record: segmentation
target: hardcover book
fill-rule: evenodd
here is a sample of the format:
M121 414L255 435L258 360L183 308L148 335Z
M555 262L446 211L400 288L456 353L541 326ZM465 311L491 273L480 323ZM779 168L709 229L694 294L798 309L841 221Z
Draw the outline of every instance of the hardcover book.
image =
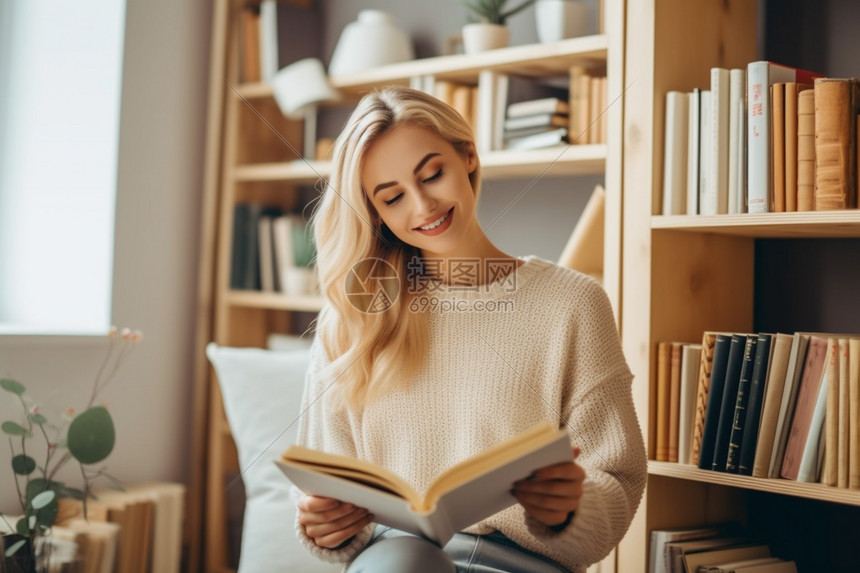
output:
M809 341L810 334L798 332L794 334L789 358L784 385L779 407L774 436L774 443L769 464L767 477L774 478L780 477L780 472L797 397L797 392Z
M804 363L795 407L788 438L786 444L780 476L786 479L796 480L804 447L809 433L826 362L828 342L826 338L812 335L809 339L809 346Z
M704 415L701 444L699 450L698 467L702 469L712 469L713 456L722 399L732 335L720 333L716 335L713 356L709 388L707 394L707 403Z
M759 424L762 400L764 392L771 346L772 334L760 333L755 346L755 353L751 375L748 383L748 387L743 389L744 397L740 388L736 405L735 418L730 439L729 459L734 467L728 469L743 475L748 475L752 473L755 445Z
M797 211L814 211L815 159L815 93L812 88L798 93L797 128Z
M443 546L459 531L516 503L510 492L513 483L527 477L536 469L574 460L567 432L546 424L540 424L501 444L463 461L440 474L422 496L404 480L382 467L366 461L322 452L294 445L289 447L276 462L278 466L296 486L306 494L329 497L368 509L376 522L421 536Z
M852 208L856 207L856 118L860 109L860 82L853 78L821 78L815 80L815 155L816 159L815 182L815 210L828 210Z
M792 335L777 333L771 342L771 359L768 366L762 401L759 408L761 413L757 436L745 436L744 443L742 447L742 460L747 454L748 449L753 450L752 476L757 477L767 477L771 454L773 449L776 425L779 409L784 387L789 355L793 339Z
M689 464L698 465L702 442L705 417L708 400L715 345L717 332L705 331L702 338L700 360L693 417Z
M742 374L748 375L747 363L751 363L757 337L754 335L734 334L731 342L721 403L718 418L711 470L720 471L726 471L729 442L738 390Z
M692 439L693 427L693 422L696 410L696 401L698 378L702 348L701 344L684 344L682 348L681 371L681 383L679 405L679 419L678 462L684 464L690 463L690 443Z

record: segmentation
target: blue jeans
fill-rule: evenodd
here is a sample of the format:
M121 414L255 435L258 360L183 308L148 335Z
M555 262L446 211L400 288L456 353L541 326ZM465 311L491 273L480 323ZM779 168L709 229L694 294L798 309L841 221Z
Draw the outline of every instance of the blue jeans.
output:
M392 528L378 525L369 544L348 566L345 573L568 573L567 569L550 559L521 547L499 532L486 535L457 533L443 549L426 540Z

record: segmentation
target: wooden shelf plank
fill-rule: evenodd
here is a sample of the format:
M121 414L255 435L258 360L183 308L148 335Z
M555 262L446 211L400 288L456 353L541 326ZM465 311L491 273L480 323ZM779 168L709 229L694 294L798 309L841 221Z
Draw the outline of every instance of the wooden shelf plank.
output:
M652 216L651 221L651 228L733 235L740 236L782 238L860 238L860 210L852 210L728 215L669 216Z
M251 291L232 290L227 293L226 301L228 305L252 308L308 312L317 312L323 307L323 298L319 296L290 296L279 293L275 293Z
M609 41L607 35L601 34L568 39L548 44L530 44L497 49L471 55L461 54L418 59L384 66L367 71L329 79L332 86L346 94L358 94L383 84L395 84L408 85L411 77L431 75L441 79L467 81L473 83L479 72L486 69L514 73L519 76L546 77L564 75L571 66L578 63L588 66L605 65ZM272 97L271 85L260 83L236 85L236 93L245 99Z
M536 176L541 175L551 177L574 175L587 175L602 174L605 169L607 146L603 144L587 144L522 151L498 151L484 154L481 160L482 176L487 179ZM330 162L296 160L287 162L256 164L238 166L232 170L233 180L239 182L262 181L284 181L314 183L330 175L331 167Z
M855 506L860 506L860 490L852 490L827 486L819 483L804 483L791 480L758 478L705 470L689 465L664 462L648 461L648 474L708 483L798 497L838 503Z

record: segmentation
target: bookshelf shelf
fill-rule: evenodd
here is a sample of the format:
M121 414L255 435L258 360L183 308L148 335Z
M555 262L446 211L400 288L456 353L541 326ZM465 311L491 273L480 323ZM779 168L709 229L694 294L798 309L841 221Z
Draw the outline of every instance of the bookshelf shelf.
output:
M860 238L860 210L842 211L825 211L728 215L664 216L652 216L651 221L651 229L661 229L740 236L782 238Z
M252 291L240 291L234 290L227 293L226 300L227 305L239 307L306 312L317 312L323 307L323 298L319 296L289 296L277 293L267 293Z
M855 506L860 506L860 491L832 487L818 483L806 483L789 480L756 478L700 469L694 466L650 460L648 466L649 474L739 488L838 503Z
M489 152L483 155L481 161L483 178L510 178L514 177L588 175L602 174L605 170L607 146L603 144L586 144L554 147L527 151L503 151ZM295 183L313 183L330 175L331 163L319 161L295 160L286 162L252 164L236 166L230 173L234 182L266 181L287 181Z
M546 77L565 75L570 66L577 64L589 66L603 65L606 61L609 38L605 33L563 40L550 44L532 44L503 48L472 55L460 54L419 59L380 67L373 70L330 79L332 86L345 94L356 95L383 84L397 84L408 85L411 77L434 76L440 79L473 82L481 70L489 70L514 73L519 76ZM272 97L271 86L263 83L250 83L236 86L236 93L246 99Z

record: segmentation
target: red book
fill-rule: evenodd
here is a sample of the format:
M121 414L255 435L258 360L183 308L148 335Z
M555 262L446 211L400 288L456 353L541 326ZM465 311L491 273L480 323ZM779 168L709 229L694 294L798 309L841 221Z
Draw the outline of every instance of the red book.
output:
M827 339L819 336L810 336L808 348L802 372L798 394L780 474L784 479L797 480L800 463L809 432L813 414L821 383L827 358Z
M748 151L747 170L747 189L748 213L759 213L773 211L773 182L772 118L770 94L770 86L778 82L813 83L813 79L824 76L818 73L766 61L757 61L747 64L747 127L748 131L747 146Z

